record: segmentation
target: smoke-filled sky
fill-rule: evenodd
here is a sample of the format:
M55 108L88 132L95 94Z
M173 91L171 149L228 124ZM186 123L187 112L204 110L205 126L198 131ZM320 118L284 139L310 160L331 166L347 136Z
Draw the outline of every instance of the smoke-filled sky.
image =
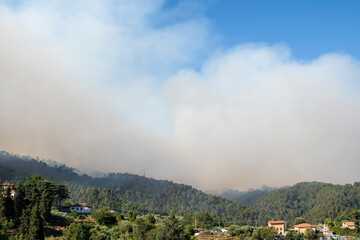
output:
M353 1L342 2L347 7L336 8L337 1L320 1L325 5L317 15L312 8L313 1L296 1L276 2L272 5L254 7L254 1L163 1L159 0L113 1L69 1L0 1L0 149L15 153L54 160L78 168L110 172L129 172L189 184L202 189L245 189L262 185L281 186L303 181L321 181L337 183L350 183L360 180L360 83L359 18ZM283 12L287 19L282 19L278 12ZM264 4L270 1L255 1Z

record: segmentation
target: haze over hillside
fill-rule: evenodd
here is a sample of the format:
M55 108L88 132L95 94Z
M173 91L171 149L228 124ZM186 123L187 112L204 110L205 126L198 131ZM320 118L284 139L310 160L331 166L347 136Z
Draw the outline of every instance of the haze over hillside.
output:
M223 190L218 190L206 191L206 193L211 194L212 194L226 198L231 200L235 200L247 205L248 205L265 195L266 195L271 192L276 190L280 188L273 187L269 187L265 185L264 184L261 188L257 189L253 189L253 188L249 189L246 191L240 191L231 189Z
M189 213L201 212L218 217L222 221L226 221L242 225L267 225L267 221L273 219L284 219L290 227L294 223L295 217L303 217L309 222L314 224L321 223L327 218L334 219L339 216L348 214L354 211L355 216L360 207L359 201L360 197L360 183L341 185L335 185L327 183L313 182L298 183L296 185L276 190L267 188L261 190L269 192L259 197L256 190L248 191L247 206L237 201L233 201L212 195L206 194L188 185L178 184L165 180L158 180L128 173L110 173L102 177L94 178L85 174L79 175L77 170L56 164L51 167L44 162L28 157L23 157L5 152L0 152L0 179L14 182L24 181L26 177L37 174L56 182L64 184L70 189L70 200L74 202L87 202L96 207L105 207L125 213L131 209L139 214L156 214L167 215L172 212L184 216Z
M319 181L343 184L357 181L360 164L360 80L358 15L359 3L344 3L337 1L326 4L310 1L285 1L274 5L265 0L253 1L174 1L168 0L100 1L0 1L0 148L7 151L61 162L79 169L89 169L102 172L128 172L190 184L203 190L260 188L263 184L276 187L307 181ZM259 12L259 5L267 10Z

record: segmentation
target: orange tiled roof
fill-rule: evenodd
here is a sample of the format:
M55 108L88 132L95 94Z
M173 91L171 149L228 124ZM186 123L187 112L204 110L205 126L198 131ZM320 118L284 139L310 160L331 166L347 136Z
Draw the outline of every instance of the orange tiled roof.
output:
M296 225L293 227L300 228L312 228L317 227L308 223L301 223L303 224Z
M285 224L285 221L281 220L282 221L268 221L269 224Z
M71 206L73 207L78 206L87 207L90 205L87 203L77 203Z
M15 184L12 183L6 182L1 185L5 186L13 186Z
M355 226L355 223L353 222L344 222L345 225L350 226Z

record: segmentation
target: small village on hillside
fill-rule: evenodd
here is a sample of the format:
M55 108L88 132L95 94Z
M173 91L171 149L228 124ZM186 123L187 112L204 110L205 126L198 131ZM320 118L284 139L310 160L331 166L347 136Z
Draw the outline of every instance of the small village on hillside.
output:
M72 219L71 222L84 224L87 223L102 226L112 225L117 223L133 225L140 219L147 219L151 217L151 222L154 226L161 225L165 216L155 215L136 216L135 212L131 211L123 214L115 210L104 208L100 209L96 209L89 203L70 202L72 200L61 198L54 198L51 204L51 214L66 219ZM336 239L340 240L353 239L358 239L350 235L341 235L337 233L332 223L332 228L326 223L314 225L305 222L305 219L299 217L295 220L299 222L289 228L285 220L269 221L267 226L260 227L265 234L259 232L258 238L253 236L249 239L322 239L327 240ZM204 240L209 239L247 239L246 232L241 230L241 228L252 228L252 232L256 231L254 226L239 226L228 224L221 226L208 226L208 228L201 228L197 227L198 222L195 217L194 226L190 231L192 239ZM44 227L56 236L60 236L67 227L68 223L56 221L52 222L44 222ZM8 182L2 182L3 195L2 201L3 205L6 198L15 200L17 196L17 189L14 183ZM352 221L342 221L340 229L350 232L358 231L359 227ZM17 232L3 225L2 233L9 237ZM131 232L126 232L128 237L131 235ZM176 217L181 220L182 216ZM121 239L130 239L132 238L118 238ZM56 238L48 238L51 239L58 239Z

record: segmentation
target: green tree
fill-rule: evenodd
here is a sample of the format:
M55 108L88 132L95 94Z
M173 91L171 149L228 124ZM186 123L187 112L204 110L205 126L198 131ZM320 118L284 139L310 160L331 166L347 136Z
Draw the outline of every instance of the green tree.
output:
M193 236L195 233L194 227L191 225L186 225L184 229L185 234L189 236Z
M2 232L6 237L7 235L7 231L13 228L14 226L14 224L12 220L9 221L5 220L2 224ZM1 237L0 239L1 240Z
M306 219L302 217L296 217L294 221L294 225L297 225L302 223L306 223Z
M20 182L17 186L17 189L14 200L14 222L15 226L19 226L21 216L25 208L28 204L28 202L24 199L26 198L25 191L21 183Z
M14 204L13 200L11 196L11 191L10 187L9 187L5 189L3 194L0 193L1 194L0 201L0 210L1 220L2 222L6 220L6 221L10 221L13 217L14 219Z
M291 231L287 232L287 233L285 237L286 240L297 240L301 238L299 237L301 237L299 233L294 231Z
M78 214L75 209L72 209L72 210L69 214L71 217L76 218L78 217Z
M119 237L120 237L116 228L109 228L106 226L96 226L96 227L91 229L90 232L90 236L89 240L106 240L119 239Z
M137 240L141 240L146 239L146 235L148 230L150 230L149 227L149 226L145 221L144 219L140 218L139 218L134 221L135 225L134 234L134 239Z
M31 209L32 208L28 207L24 209L20 218L19 234L23 239L27 239L28 237L29 230Z
M159 232L157 238L160 240L185 240L190 239L191 236L184 232L184 229L180 226L179 221L174 214L171 214L170 216L165 219L163 227L159 229Z
M149 224L155 224L156 222L156 217L155 219L154 215L146 215L145 217L145 221Z
M32 208L31 215L29 225L29 231L27 235L29 237L26 239L31 240L42 240L44 239L43 222L40 211L39 210L38 205L36 205Z
M260 232L260 235L262 239L269 240L275 239L276 231L273 227L263 227Z
M127 216L129 221L133 222L134 220L135 222L136 216L136 215L134 211L130 210L129 212L128 210Z
M62 239L65 240L87 240L91 237L90 236L89 230L91 229L91 225L82 223L78 223L74 222L75 223L72 223L64 229Z
M131 237L133 233L133 228L132 223L131 223L127 221L122 221L119 225L119 231L122 237L126 239L127 237Z
M317 235L316 235L315 231L311 230L313 229L307 228L309 229L306 229L305 233L305 237L308 239L317 239Z
M115 224L117 221L115 214L110 212L109 211L107 208L100 208L102 209L95 211L96 212L92 213L92 217L101 225L108 225Z

